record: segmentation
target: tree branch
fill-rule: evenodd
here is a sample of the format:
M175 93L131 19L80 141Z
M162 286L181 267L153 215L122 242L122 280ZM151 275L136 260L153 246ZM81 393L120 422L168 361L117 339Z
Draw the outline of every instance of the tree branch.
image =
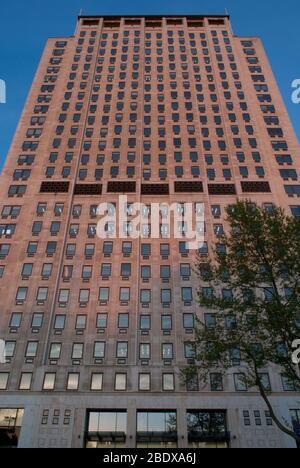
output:
M259 389L261 395L267 406L270 413L271 418L281 431L293 438L296 442L296 443L300 444L300 437L297 436L295 432L289 429L280 421L276 415L271 403L270 402L263 385L260 378L257 367L255 361L254 363L254 368L256 379L256 383Z

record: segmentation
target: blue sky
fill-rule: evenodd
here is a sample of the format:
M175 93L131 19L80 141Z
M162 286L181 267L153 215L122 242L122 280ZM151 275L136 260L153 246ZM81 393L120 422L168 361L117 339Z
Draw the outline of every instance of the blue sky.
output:
M293 104L291 100L291 84L294 79L300 78L300 47L299 34L300 4L299 0L271 1L253 0L245 3L237 0L171 0L152 0L146 4L135 0L103 2L92 0L52 0L44 4L39 0L12 0L8 2L2 2L0 12L0 79L5 80L7 87L7 104L0 104L0 169L4 162L17 124L46 40L50 36L68 36L74 33L77 15L82 7L84 14L166 14L186 14L225 13L225 7L229 11L234 32L238 35L246 35L261 36L299 139L300 141L300 105Z

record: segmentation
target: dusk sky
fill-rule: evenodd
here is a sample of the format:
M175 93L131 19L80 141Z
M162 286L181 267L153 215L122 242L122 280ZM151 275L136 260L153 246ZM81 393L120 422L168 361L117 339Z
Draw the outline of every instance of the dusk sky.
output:
M247 4L233 0L196 1L192 0L178 1L153 0L146 4L132 0L126 1L116 0L106 3L93 0L52 0L44 6L39 0L15 0L11 2L3 2L1 6L0 27L0 78L6 82L7 90L7 104L0 104L0 170L4 162L17 124L47 38L51 36L68 36L74 33L77 16L82 8L84 14L112 15L135 14L159 14L163 15L180 14L225 14L225 6L231 16L232 27L236 35L244 36L261 36L296 131L300 141L300 105L293 104L291 98L293 80L300 79L300 52L299 29L300 5L299 0L287 0L283 2L264 2L260 0L253 0Z

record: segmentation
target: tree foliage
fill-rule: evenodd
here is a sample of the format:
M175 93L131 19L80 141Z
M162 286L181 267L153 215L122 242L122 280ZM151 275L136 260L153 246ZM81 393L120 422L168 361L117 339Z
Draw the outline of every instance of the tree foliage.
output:
M300 440L291 428L277 417L271 403L270 395L271 390L265 377L271 367L273 371L280 373L291 390L300 391L299 366L292 363L293 344L300 336L300 219L286 216L282 209L275 207L271 210L267 210L249 201L241 201L227 208L227 220L229 228L218 244L210 261L199 257L197 268L200 283L199 300L202 310L209 312L204 321L197 319L195 335L195 363L183 371L187 381L197 372L205 383L210 373L237 373L242 386L249 389L257 388L267 405L273 419L279 428L299 442Z

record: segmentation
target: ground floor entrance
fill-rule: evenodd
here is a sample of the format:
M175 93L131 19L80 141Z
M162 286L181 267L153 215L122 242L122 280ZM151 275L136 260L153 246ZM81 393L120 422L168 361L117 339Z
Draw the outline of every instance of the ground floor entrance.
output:
M24 413L24 409L0 409L0 448L17 448L18 446L20 434Z
M178 427L178 419L176 410L159 410L155 411L143 410L136 411L136 432L135 436L136 444L136 448L147 449L174 449L178 448L178 439L180 435ZM230 435L227 429L227 422L226 411L193 410L186 412L185 425L186 423L188 436L187 448L199 449L208 448L228 448L230 444ZM107 410L95 410L87 412L87 429L85 439L85 444L86 448L101 448L105 449L126 448L128 440L127 427L127 420L128 416L126 410L113 411Z

